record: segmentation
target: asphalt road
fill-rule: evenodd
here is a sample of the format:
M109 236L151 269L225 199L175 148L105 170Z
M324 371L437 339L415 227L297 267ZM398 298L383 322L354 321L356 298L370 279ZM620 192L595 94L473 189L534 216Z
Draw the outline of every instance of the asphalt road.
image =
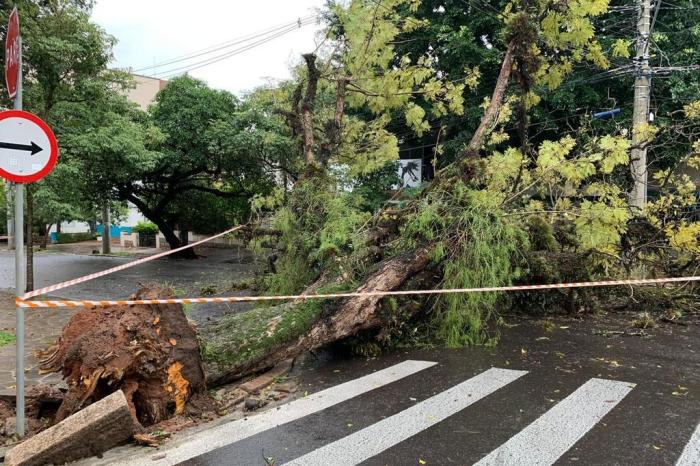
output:
M700 325L670 325L648 331L648 337L599 333L606 330L637 332L627 322L604 318L582 320L557 320L555 330L547 332L540 321L509 319L515 326L503 330L502 344L495 348L436 349L396 353L371 360L336 360L307 368L302 374L303 388L299 399L280 408L194 434L185 434L159 452L142 452L120 464L247 465L422 465L477 464L484 465L574 464L597 465L675 465L683 455L681 465L700 464L700 431L694 431L700 421ZM108 453L100 464L110 464L117 459Z
M250 263L252 258L249 253L235 249L208 249L197 251L203 258L196 260L181 260L168 258L154 261L60 291L61 296L79 299L121 299L136 291L140 284L149 282L170 283L176 288L191 289L197 286L230 284L250 273L250 268L244 266ZM35 287L38 288L76 278L129 262L135 259L131 258L79 255L49 252L35 253L34 265ZM14 288L14 253L6 251L0 251L0 288Z

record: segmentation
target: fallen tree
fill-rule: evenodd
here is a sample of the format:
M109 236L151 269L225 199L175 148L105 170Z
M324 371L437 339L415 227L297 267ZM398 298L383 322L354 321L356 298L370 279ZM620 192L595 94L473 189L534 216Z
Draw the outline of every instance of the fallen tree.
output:
M588 24L605 10L591 4L589 10L554 1L535 8L529 1L513 2L504 17L506 34L500 70L481 120L455 161L444 165L429 186L397 208L367 218L356 208L330 172L330 163L345 164L352 173L386 155L386 133L347 114L347 105L371 109L382 117L389 111L404 110L407 124L418 132L426 131L425 106L458 111L461 91L450 80L439 80L428 58L386 57L404 30L396 25L408 20L397 12L408 3L402 0L392 0L381 9L358 1L338 12L334 32L343 54L331 58L320 73L315 55L305 55L302 76L291 97L291 110L280 111L298 139L305 171L271 217L276 234L264 236L262 241L276 245L274 272L263 284L264 292L274 294L397 290L417 281L428 287L504 286L519 281L549 282L601 270L616 262L631 216L626 207L626 193L608 179L623 172L628 162L629 142L624 135L592 136L581 142L568 135L557 141L543 141L538 148L529 147L527 111L538 97L531 92L535 84L555 88L571 70L571 63L587 61L601 68L610 66L594 36L567 32L567 23ZM450 346L496 343L496 308L505 298L492 292L413 301L360 297L328 302L310 300L257 309L241 315L229 316L205 331L203 355L215 382L234 380L310 350L361 334L384 341L417 320L434 328L437 336ZM504 128L517 104L520 148L494 149L507 140ZM324 112L318 108L319 101L331 102L330 95L336 96ZM376 159L367 156L367 146L374 146ZM414 99L423 97L420 108Z
M391 52L410 22L400 8L410 8L408 0L388 0L382 9L354 0L346 10L338 10L333 30L339 47L322 65L315 54L306 54L298 83L283 100L291 107L268 112L283 116L298 144L300 174L291 190L286 185L271 197L254 199L259 224L247 233L275 250L270 273L261 283L264 294L388 291L397 289L493 287L519 282L549 283L605 274L633 254L650 258L649 241L632 239L625 190L614 181L625 175L630 144L625 134L564 136L556 140L542 140L536 148L529 144L527 111L535 102L534 85L557 87L574 62L591 62L603 68L608 65L593 35L576 36L567 25L575 23L578 31L592 29L591 19L605 11L594 4L588 9L553 0L534 8L529 1L514 2L505 17L506 33L499 43L503 51L498 75L479 124L454 160L442 162L433 181L417 193L376 214L367 212L348 185L394 161L398 155L398 140L387 128L391 113L402 113L408 126L417 132L426 131L426 108L440 114L463 111L460 100L466 89L441 76L430 57L398 57ZM306 300L275 306L262 306L244 313L227 316L202 330L202 354L212 384L235 380L266 369L302 353L352 337L381 343L427 326L438 339L450 346L496 343L497 308L507 300L496 292L415 299L360 297L332 301ZM670 267L691 263L697 257L684 251L682 239L692 233L681 216L658 215L653 228ZM508 147L505 126L519 105L519 147ZM656 203L657 210L681 209L685 201L676 196ZM88 391L76 387L73 405L80 404ZM90 363L83 374L91 381L99 365ZM63 354L53 368L70 367L72 361ZM587 301L569 294L571 309ZM347 108L371 113L371 117L349 113Z

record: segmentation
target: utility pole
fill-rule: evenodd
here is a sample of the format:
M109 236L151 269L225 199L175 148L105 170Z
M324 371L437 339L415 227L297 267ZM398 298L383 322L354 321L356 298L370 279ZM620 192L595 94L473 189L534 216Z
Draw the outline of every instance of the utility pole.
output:
M634 184L630 197L630 207L637 212L644 208L647 201L648 174L647 169L647 149L641 146L646 143L643 128L649 123L649 118L652 70L649 65L649 49L651 26L651 0L639 0L639 8L637 30L636 55L634 60L635 66L634 105L632 135L633 133L633 148L631 154L631 172ZM657 8L660 4L660 0L657 0Z
M25 325L24 308L16 306L16 368L15 372L16 380L16 432L19 437L25 436L25 376L24 372L25 364L24 356L25 344ZM15 225L15 284L17 297L21 298L26 292L26 267L24 249L24 199L25 187L23 183L15 183L14 199L15 203L15 213L14 217ZM20 53L19 54L18 83L14 103L15 110L23 110L23 74L22 67L23 63L22 54L22 39L19 35L18 40Z
M7 238L8 250L13 250L15 247L14 216L13 208L14 202L13 192L14 188L11 182L5 182L5 188L7 224Z

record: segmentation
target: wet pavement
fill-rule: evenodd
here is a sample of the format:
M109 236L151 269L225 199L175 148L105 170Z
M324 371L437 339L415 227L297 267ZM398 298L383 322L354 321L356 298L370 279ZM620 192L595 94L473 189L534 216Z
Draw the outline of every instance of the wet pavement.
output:
M250 252L244 249L212 248L208 249L198 248L197 253L201 256L199 260L160 259L62 290L50 297L61 299L125 299L136 291L140 285L155 282L171 285L179 296L197 297L202 295L223 296L248 294L243 291L232 291L232 285L248 280L261 265ZM34 267L36 288L44 287L133 261L134 257L115 257L84 255L63 252L48 251L35 253ZM26 311L26 377L27 387L43 382L57 383L60 379L54 374L39 374L35 350L44 349L55 341L63 328L75 311L70 309L35 309ZM14 252L0 250L0 330L11 333L15 332L15 315L13 294L14 280ZM15 345L0 346L0 396L11 396L15 386ZM205 304L188 307L188 316L196 325L203 326L216 317L233 312L241 312L246 306L220 304Z
M318 403L340 395L322 391L342 384L341 392L352 391L365 375L411 360L438 363L393 381L375 382L373 389L319 410L290 418L289 410L271 410L268 420L254 417L195 434L186 433L157 453L131 447L107 454L102 461L89 464L105 464L142 452L135 464L239 465L292 464L435 465L458 464L494 464L674 465L685 451L700 453L700 440L696 435L694 447L688 445L700 420L700 327L697 322L687 326L669 324L643 332L649 336L643 336L625 320L615 318L557 319L553 331L546 331L542 321L510 318L497 348L434 349L397 352L372 360L356 359L307 362L301 377L300 403L308 396ZM492 368L498 368L512 379L496 389L486 389L494 379ZM465 403L471 392L455 393L446 390L472 380L475 399ZM508 460L510 454L528 455L517 460ZM276 428L275 416L286 422ZM487 457L494 449L502 456ZM425 402L436 395L439 402ZM245 426L263 426L257 430Z
M62 298L73 299L124 299L136 291L141 284L152 282L171 284L178 292L199 293L202 288L213 286L217 291L229 290L231 285L249 276L256 265L251 253L243 249L225 249L213 248L197 250L201 258L197 260L160 259L65 289L58 292ZM35 288L40 288L120 265L132 261L134 258L80 255L52 252L40 252L35 254L34 270ZM0 251L0 289L14 288L14 252Z

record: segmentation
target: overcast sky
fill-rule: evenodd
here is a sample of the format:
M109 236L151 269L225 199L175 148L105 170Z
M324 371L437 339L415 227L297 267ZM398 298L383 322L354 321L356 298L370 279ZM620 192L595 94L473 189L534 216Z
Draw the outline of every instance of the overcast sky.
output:
M97 0L92 18L119 41L115 49L115 66L140 70L140 74L153 75L153 63L159 64L210 47L269 30L314 14L323 4L324 0L263 0L249 1L199 0L195 2L178 0ZM238 94L264 84L268 78L283 79L289 76L290 65L298 61L301 53L312 51L316 48L316 35L320 27L313 22L262 45L216 63L193 70L189 74L208 82L211 87L229 90ZM156 68L156 72L164 73L200 62L250 44L248 42L185 61Z

